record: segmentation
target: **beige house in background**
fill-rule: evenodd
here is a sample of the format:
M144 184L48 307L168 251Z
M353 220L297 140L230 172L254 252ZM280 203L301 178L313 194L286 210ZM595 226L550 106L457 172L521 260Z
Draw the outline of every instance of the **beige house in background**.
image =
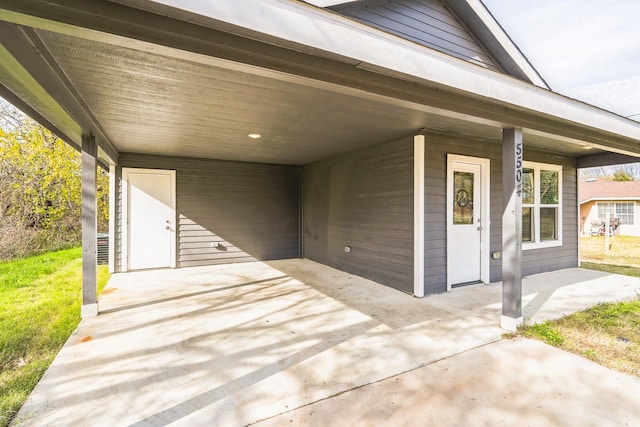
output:
M615 234L623 235L640 236L640 181L628 181L624 182L598 179L581 182L579 189L579 196L581 229L583 234L590 234L593 223L604 220L608 209L612 218L617 219L621 222Z

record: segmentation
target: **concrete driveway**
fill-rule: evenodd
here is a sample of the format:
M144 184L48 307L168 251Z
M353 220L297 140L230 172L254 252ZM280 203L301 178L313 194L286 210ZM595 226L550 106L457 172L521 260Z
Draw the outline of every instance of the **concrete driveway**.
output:
M640 419L637 398L640 394L640 381L547 346L527 340L503 340L499 323L501 286L474 286L420 299L305 259L130 273L114 275L100 300L100 316L83 320L18 415L18 425L156 426L163 425L501 425L639 425ZM525 316L533 321L559 316L606 300L632 299L640 289L639 279L576 269L530 277L525 282Z

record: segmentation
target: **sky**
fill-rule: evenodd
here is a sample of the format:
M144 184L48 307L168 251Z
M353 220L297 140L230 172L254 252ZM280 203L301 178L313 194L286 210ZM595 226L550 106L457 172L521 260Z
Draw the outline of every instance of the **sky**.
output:
M640 121L640 0L481 0L536 69L554 91L589 103L626 117Z

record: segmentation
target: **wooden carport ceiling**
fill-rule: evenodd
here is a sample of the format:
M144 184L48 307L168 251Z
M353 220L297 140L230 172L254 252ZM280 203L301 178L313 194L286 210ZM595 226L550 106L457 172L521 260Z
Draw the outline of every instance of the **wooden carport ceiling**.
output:
M430 114L322 89L204 64L40 30L38 34L120 152L129 152L275 163L303 164L368 145L409 135L427 124L443 129L451 127L451 120ZM496 129L488 126L481 136L495 138ZM264 135L259 141L248 138L249 132Z
M503 126L523 129L526 147L579 157L604 151L635 157L640 153L640 130L635 123L498 73L494 73L361 25L297 1L269 0L219 0L212 2L177 0L9 0L0 6L0 91L78 147L82 135L95 135L105 163L117 162L119 151L280 163L303 164L368 145L415 134L422 128L478 140L480 154L485 141L499 142ZM245 134L258 131L266 136L258 142L248 140ZM584 151L587 144L595 149Z
M213 65L42 30L35 31L119 151L163 155L302 165L369 145L412 135L422 128L471 137L477 140L500 140L501 124L449 114L430 108L415 109L388 102L384 98L341 93L329 85L299 83L226 67L224 62ZM577 145L528 134L526 143L570 155L584 154ZM259 133L264 136L257 141L247 137L248 133Z

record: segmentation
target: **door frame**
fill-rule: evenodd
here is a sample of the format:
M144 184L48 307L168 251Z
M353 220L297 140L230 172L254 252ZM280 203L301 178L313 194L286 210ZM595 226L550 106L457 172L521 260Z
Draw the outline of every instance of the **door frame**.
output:
M479 165L481 169L480 178L481 210L480 214L481 218L481 227L480 280L484 283L490 283L490 214L491 210L490 201L490 159L452 154L447 154L446 207L446 218L445 220L447 232L447 291L451 291L451 271L453 267L451 261L453 258L455 249L453 244L449 243L453 241L450 220L453 214L453 197L452 193L453 183L453 163L463 163Z
M129 223L129 173L144 174L153 174L164 173L170 176L170 180L171 206L173 213L171 228L170 268L176 268L176 231L177 227L176 214L176 170L135 168L129 168L123 167L122 170L122 260L122 271L125 272L129 271Z

